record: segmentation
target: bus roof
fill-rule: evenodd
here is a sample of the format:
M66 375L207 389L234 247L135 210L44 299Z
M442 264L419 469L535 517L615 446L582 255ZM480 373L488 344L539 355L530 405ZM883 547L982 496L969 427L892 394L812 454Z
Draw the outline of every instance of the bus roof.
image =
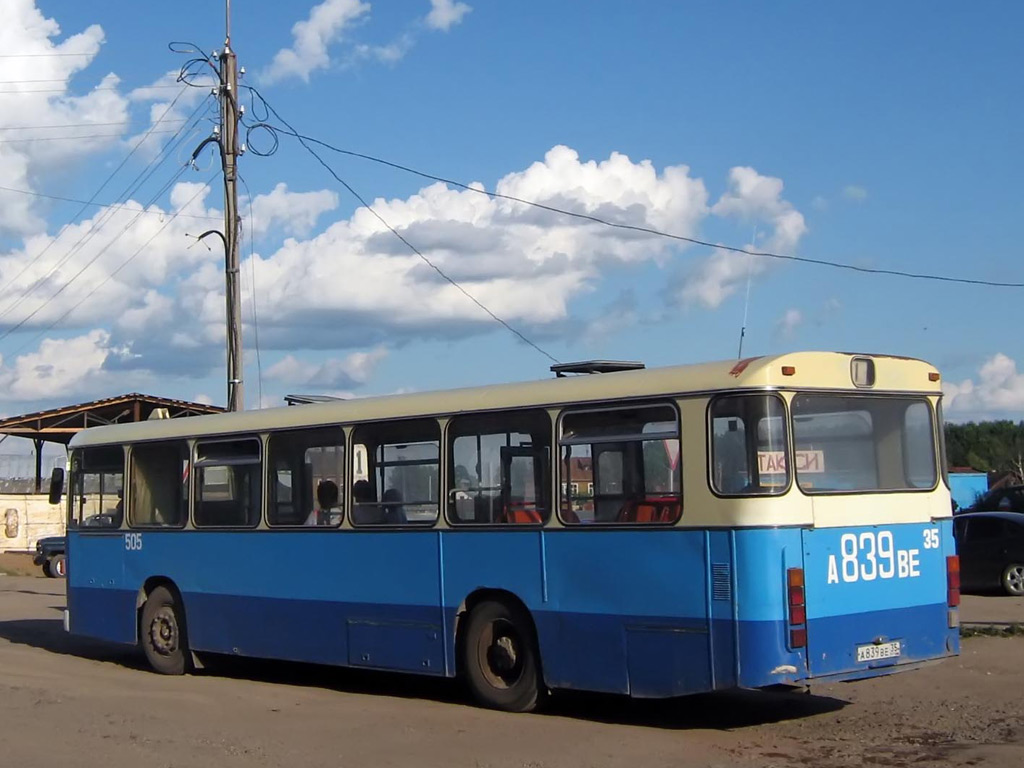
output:
M904 357L827 352L798 352L780 355L649 369L585 375L422 393L382 396L250 411L106 426L83 430L70 443L74 447L210 435L260 432L277 429L529 407L553 406L627 398L664 396L751 389L815 389L941 395L936 368L925 362ZM851 379L852 359L861 357L873 359L875 370L874 385L866 390L858 390Z

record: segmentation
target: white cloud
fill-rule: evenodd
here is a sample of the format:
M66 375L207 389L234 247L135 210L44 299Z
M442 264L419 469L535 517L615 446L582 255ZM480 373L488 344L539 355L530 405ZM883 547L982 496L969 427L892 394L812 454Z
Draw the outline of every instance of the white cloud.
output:
M127 354L127 350L112 345L109 332L97 329L80 336L64 339L45 339L37 350L17 357L11 366L0 359L0 398L12 401L34 401L50 399L69 400L111 395L115 392L128 392L136 388L149 377L138 374L129 377L104 369L108 360Z
M730 172L730 190L724 193L712 209L713 213L720 216L736 216L746 220L766 222L773 227L773 233L765 245L769 250L792 250L807 230L803 215L794 208L791 203L782 198L783 181L775 177L763 176L751 167L734 167Z
M416 41L416 36L410 32L404 32L389 44L380 46L376 45L360 44L355 46L349 63L353 64L358 60L372 59L385 64L394 64L401 60L414 46Z
M135 103L151 103L149 110L149 124L146 129L126 141L127 145L134 147L141 142L139 150L144 156L152 156L170 140L177 140L166 131L191 130L197 140L205 137L210 127L191 129L184 124L201 100L210 99L210 109L214 106L210 90L215 84L215 79L211 70L199 71L189 80L197 87L192 87L178 81L179 70L169 71L149 85L133 89L129 94L129 99ZM193 147L187 140L182 140L181 145L189 150Z
M783 337L788 338L792 337L795 331L802 323L804 319L803 314L799 309L789 307L777 323L778 330Z
M635 293L630 287L621 291L614 301L599 310L596 316L586 324L582 336L585 342L597 349L607 348L609 339L629 328L634 326L640 321L638 303Z
M847 185L843 190L843 194L846 199L856 202L861 202L868 198L868 192L864 187L857 185Z
M312 72L329 67L331 60L328 47L341 38L346 28L370 10L370 4L355 0L325 0L312 8L307 19L298 22L292 27L293 43L292 47L279 50L262 76L267 83L277 82L292 77L298 77L307 83Z
M79 328L103 322L112 322L132 311L147 316L162 310L154 292L171 287L176 276L195 270L200 263L221 260L224 255L200 247L190 248L185 233L196 229L196 220L180 217L169 221L166 210L152 205L145 213L140 203L128 200L118 209L104 209L92 217L66 227L55 236L40 234L27 238L22 247L0 254L0 315L8 323L26 318L33 310L40 310L24 325L28 329L58 323L57 328ZM207 210L202 203L211 192L201 184L179 183L171 192L172 208L191 215L215 215L219 212ZM145 258L133 258L144 250Z
M788 201L782 198L783 184L781 179L761 175L751 167L734 167L730 172L730 189L720 197L710 211L716 215L767 224L770 228L770 234L764 242L751 244L746 250L763 250L791 253L807 230L803 215ZM727 298L750 276L756 276L768 268L768 259L717 248L704 262L690 272L683 284L677 290L677 296L687 303L697 303L709 308L716 308Z
M440 30L446 31L456 24L460 23L464 16L472 10L468 4L454 0L431 0L431 10L426 18L426 22L429 27Z
M254 234L257 238L266 234L272 227L280 225L288 235L307 236L322 214L337 208L339 201L338 194L330 190L297 193L289 191L286 183L278 183L270 193L255 196L252 202L252 225ZM246 211L245 205L241 210Z
M35 192L34 184L56 172L67 173L69 163L118 143L128 120L128 101L118 92L119 80L113 73L102 77L83 95L75 95L70 79L82 80L80 73L91 64L104 41L103 29L94 25L60 42L54 40L62 33L56 21L43 15L33 0L3 0L3 23L0 27L0 52L32 55L0 57L0 79L6 83L0 93L0 123L6 143L0 145L0 185ZM39 201L25 195L0 191L0 235L25 235L40 231L44 225L36 210ZM74 125L73 129L36 127ZM18 130L23 125L33 129Z
M300 360L291 355L285 357L266 371L264 378L292 385L312 386L334 390L361 386L369 380L377 366L389 353L384 347L378 347L368 352L359 352L353 353L342 359L333 358L320 363L313 363Z
M978 373L978 380L966 379L959 383L943 382L945 412L959 415L1014 412L1017 418L1024 409L1024 374L1018 373L1016 362L1003 353L997 353L983 364Z
M432 261L499 316L522 325L547 325L566 319L570 299L592 288L601 278L604 265L667 261L679 248L669 240L596 225L436 183L405 200L376 200L372 207ZM494 329L493 320L398 241L367 209L360 209L349 219L337 222L309 241L289 241L267 258L258 257L257 286L260 299L261 338L284 349L300 339L307 344L326 348L375 344L387 339L450 337ZM560 145L524 171L507 174L495 187L499 192L624 222L693 234L707 211L705 186L683 166L668 167L659 174L649 161L634 162L617 152L601 162L580 160L576 152Z
M251 277L255 271L260 341L269 378L332 392L349 392L367 382L385 351L410 340L449 339L501 332L495 321L406 247L365 208L315 231L318 222L337 207L337 197L330 191L294 192L281 185L254 198L254 224L262 234L279 227L291 235L273 250L242 261L245 349L252 350ZM101 326L108 330L101 370L136 377L200 376L223 367L224 323L223 251L211 242L209 250L185 236L207 227L207 221L167 217L175 209L192 216L220 217L207 203L220 197L194 181L174 186L169 205L136 217L142 206L129 200L125 210L105 211L67 228L52 248L50 235L32 236L23 247L0 254L0 314L22 301L8 316L14 320L41 306L27 330L56 324L55 335L77 334ZM665 270L688 246L660 237L618 229L435 183L406 198L374 201L371 206L447 275L498 315L531 336L572 332L596 343L625 324L640 322L636 299L627 290L607 309L616 325L572 318L569 306L605 282L609 273L645 264ZM704 183L683 164L662 168L615 153L602 160L585 160L569 147L555 146L543 159L499 179L493 188L505 194L619 222L694 236L711 212ZM800 216L781 197L781 183L769 194L734 195L718 209L733 217L749 213L769 223L767 238L793 237L785 222ZM709 266L740 271L712 274L707 286L691 280L714 307L747 269L741 253L740 261L711 259ZM60 263L74 248L76 266L95 260L75 281L67 283L76 269ZM334 350L373 350L344 357ZM61 295L47 301L57 288L67 285ZM24 268L25 274L12 284L11 277ZM128 259L141 250L146 258Z

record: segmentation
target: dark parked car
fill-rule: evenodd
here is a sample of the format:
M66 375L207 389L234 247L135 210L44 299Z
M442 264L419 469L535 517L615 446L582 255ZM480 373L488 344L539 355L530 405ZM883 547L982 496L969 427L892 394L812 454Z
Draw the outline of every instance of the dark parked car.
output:
M34 564L42 566L45 575L52 578L62 578L66 576L66 540L64 536L43 537L37 541Z
M960 562L961 582L963 590L987 590L999 588L1010 595L1024 596L1024 515L1010 512L974 512L958 515L954 521L954 530Z

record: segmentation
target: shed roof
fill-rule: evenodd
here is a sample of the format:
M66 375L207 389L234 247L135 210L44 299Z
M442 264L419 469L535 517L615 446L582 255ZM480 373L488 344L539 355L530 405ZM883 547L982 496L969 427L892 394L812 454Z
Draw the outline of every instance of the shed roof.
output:
M80 431L89 427L147 420L156 408L166 408L171 418L218 413L225 411L223 407L136 393L130 393L119 396L0 419L0 434L66 444Z

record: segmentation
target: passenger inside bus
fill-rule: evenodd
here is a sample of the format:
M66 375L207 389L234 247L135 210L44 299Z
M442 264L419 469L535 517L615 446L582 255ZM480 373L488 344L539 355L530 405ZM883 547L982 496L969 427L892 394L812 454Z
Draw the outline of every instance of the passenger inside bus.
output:
M383 509L382 520L383 524L403 524L407 522L406 516L402 504L403 499L399 490L395 488L389 488L384 493L382 499L382 505Z
M319 480L316 491L317 501L317 508L311 511L305 522L306 525L333 525L338 522L336 518L340 513L336 509L339 505L339 490L337 485L333 480Z
M368 480L362 479L355 482L352 487L353 506L351 514L352 522L357 525L367 525L376 523L375 517L378 510L373 504L373 495L372 488Z

